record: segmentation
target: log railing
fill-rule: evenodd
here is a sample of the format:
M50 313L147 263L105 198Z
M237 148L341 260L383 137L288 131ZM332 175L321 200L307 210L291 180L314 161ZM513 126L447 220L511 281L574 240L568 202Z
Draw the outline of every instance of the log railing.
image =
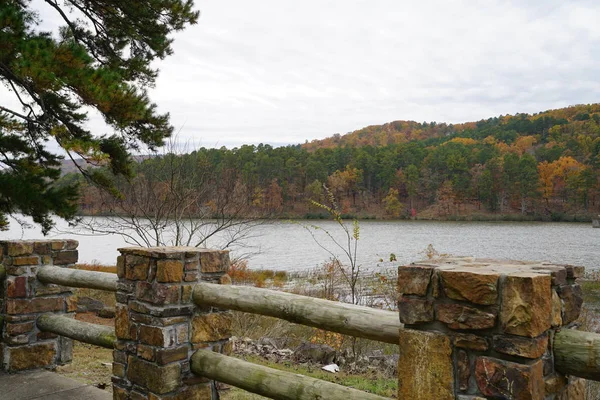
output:
M203 282L195 285L193 293L194 301L199 305L216 307L257 314L270 316L317 328L358 337L366 338L388 343L397 344L399 339L398 330L403 326L398 320L397 313L331 301L255 287L217 285ZM555 333L553 345L555 368L565 374L600 381L600 334L565 329ZM114 329L77 321L65 317L45 316L37 321L41 329L88 343L110 348L114 335ZM40 280L45 282L80 288L92 288L116 291L116 275L108 273L79 270L67 270L56 267L48 267L39 272Z
M117 293L117 299L141 296L141 302L133 301L136 307L147 307L142 303L149 304L146 320L150 321L155 315L169 318L168 314L157 314L164 304L163 311L168 312L170 307L181 307L167 303L186 295L188 311L193 314L194 307L216 311L217 318L221 310L233 310L269 316L333 332L399 345L399 331L403 328L397 313L259 288L210 283L198 280L195 270L188 268L189 260L199 254L189 250L158 248L160 256L154 257L156 269L140 270L149 267L139 250L133 250L131 268L121 265L120 279L115 274L87 271L48 265L33 270L30 276L26 269L23 278L14 274L20 268L15 264L0 264L0 278L7 282L14 296L5 303L6 316L0 316L0 327L4 319L12 324L11 329L21 328L20 321L8 313L8 303L15 313L32 314L27 308L32 304L38 308L37 328L41 331L108 348L119 347L114 328L86 323L65 316L51 313L60 309L69 311L69 301L63 309L52 303L45 304L44 294L28 303L19 297L20 284L36 278L41 284L34 289L55 290L52 286L82 288L99 289ZM283 399L325 398L330 399L381 399L381 397L330 383L257 365L205 349L200 346L193 346L197 351L185 354L182 363L188 363L188 370L203 377L228 384L269 397ZM555 370L563 374L600 381L600 334L561 328L553 334L552 347ZM145 338L160 346L171 327L159 325L152 327L144 322L144 329L153 336ZM207 260L202 271L213 282L221 282L213 261L219 259L221 253L215 251ZM174 262L174 254L181 254L181 274L173 274L166 269ZM25 250L15 249L14 262L44 262L39 258L26 256L16 252ZM60 258L56 258L58 264L71 262L69 243ZM157 295L162 303L154 303L154 290L160 290ZM123 288L136 287L129 292L123 297ZM159 276L156 281L150 282L150 273ZM179 353L164 353L166 357L176 357ZM120 301L122 307L128 308L127 301ZM134 369L145 363L135 362Z

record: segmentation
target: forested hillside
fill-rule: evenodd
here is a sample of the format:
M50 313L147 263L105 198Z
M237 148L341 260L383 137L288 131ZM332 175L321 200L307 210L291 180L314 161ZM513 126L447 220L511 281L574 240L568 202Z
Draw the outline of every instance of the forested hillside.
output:
M264 216L319 217L320 210L309 204L308 200L325 201L323 185L327 186L338 200L343 213L360 217L393 218L498 218L560 220L588 220L600 211L600 104L574 106L531 115L521 114L496 117L475 122L456 125L402 121L367 127L354 132L300 145L274 148L268 145L247 145L232 149L200 149L187 155L154 157L138 163L138 178L129 189L121 182L124 192L135 190L135 185L165 196L170 190L194 197L194 205L186 208L186 213L208 212L216 216L230 214ZM117 209L100 200L103 196L84 183L82 187L81 210L85 213L101 213ZM177 175L172 173L173 168L188 173Z

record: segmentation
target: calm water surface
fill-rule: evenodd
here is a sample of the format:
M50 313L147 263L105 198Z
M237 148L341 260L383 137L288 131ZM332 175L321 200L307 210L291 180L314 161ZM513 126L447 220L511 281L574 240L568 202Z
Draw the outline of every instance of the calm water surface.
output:
M430 243L439 253L493 258L547 261L580 265L597 270L600 266L600 229L592 229L591 224L559 223L463 222L395 221L361 221L358 245L358 261L365 268L376 268L380 259L389 260L390 253L395 253L399 264L425 259L424 251ZM249 264L251 268L264 268L288 270L300 270L315 267L332 256L327 251L319 247L309 232L299 224L276 221L257 227L252 238L246 243L249 247L233 250L232 256L251 253ZM119 236L79 236L66 233L52 233L50 238L69 237L79 240L80 261L85 262L97 261L104 264L114 264L118 255L117 248L129 245ZM1 239L42 238L39 229L20 229L16 224L12 224L10 231L0 233ZM338 225L331 221L306 222L301 220L300 224L314 223L331 233L337 241L343 243L345 237ZM322 230L312 230L319 243L341 257L341 252ZM58 222L59 229L66 230L66 224Z

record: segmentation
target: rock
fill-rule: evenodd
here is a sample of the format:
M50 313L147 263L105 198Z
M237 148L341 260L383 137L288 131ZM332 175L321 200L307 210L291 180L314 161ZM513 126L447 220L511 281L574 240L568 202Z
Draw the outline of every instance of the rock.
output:
M115 308L113 307L104 307L98 311L98 316L102 318L114 318L115 316Z
M535 400L544 398L544 384L542 366L542 361L540 360L530 365L520 364L488 357L477 357L475 364L475 378L478 387L483 395L492 398L520 400Z
M422 296L426 295L428 286L432 275L433 267L412 264L412 265L398 267L398 292L401 294L418 295Z
M494 312L487 312L468 306L457 304L436 304L436 315L438 320L447 324L450 329L471 329L475 330L480 329L487 329L495 326L496 316Z
M582 291L580 285L576 284L559 286L557 291L559 296L563 302L562 322L564 326L577 319L581 311L583 300Z
M523 273L507 276L502 288L502 307L500 311L500 319L501 327L505 333L522 336L533 337L538 336L550 328L552 315L552 302L551 279L551 275L542 275L534 273Z
M497 335L493 337L493 348L498 352L511 355L534 359L541 357L544 354L548 347L548 334L544 334L536 338L529 338L518 336Z
M312 362L322 364L332 364L336 356L336 351L332 347L322 344L316 344L312 343L304 342L294 351L294 360L297 362Z
M499 274L490 272L451 270L441 270L440 275L442 279L443 289L446 296L452 299L469 301L476 304L489 305L495 304L498 296L498 284Z
M401 295L398 307L399 307L400 322L407 324L415 324L433 321L434 317L433 305L431 301L418 298L411 298Z
M84 296L77 298L78 312L80 307L81 308L86 311L92 311L96 312L99 311L105 307L106 307L104 303L103 302L96 299Z
M403 367L398 369L398 398L416 400L454 400L454 380L452 360L452 347L448 336L438 333L418 331L409 329L401 329L399 333L399 364Z
M453 343L455 347L479 351L484 351L488 349L488 344L486 339L482 337L471 334L465 334L457 333L452 336Z
M555 289L552 289L552 308L551 327L558 327L562 326L562 302L558 294Z
M457 366L458 378L459 390L464 392L468 389L469 385L469 381L471 373L470 370L470 366L468 354L463 350L457 350Z

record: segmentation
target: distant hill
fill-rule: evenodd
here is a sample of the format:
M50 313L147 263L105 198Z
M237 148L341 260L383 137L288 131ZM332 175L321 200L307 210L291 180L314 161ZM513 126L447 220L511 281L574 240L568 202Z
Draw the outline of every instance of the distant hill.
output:
M588 105L578 105L531 114L520 113L515 115L506 115L473 122L467 122L459 124L451 124L431 122L420 123L413 121L395 121L379 125L371 125L344 135L336 134L323 140L314 140L304 144L303 148L310 150L321 148L331 148L342 146L360 147L365 146L384 146L394 144L399 144L411 141L445 137L468 132L479 131L492 128L507 131L513 131L521 135L529 135L542 134L553 126L585 121L595 117L600 122L600 104L592 104Z

